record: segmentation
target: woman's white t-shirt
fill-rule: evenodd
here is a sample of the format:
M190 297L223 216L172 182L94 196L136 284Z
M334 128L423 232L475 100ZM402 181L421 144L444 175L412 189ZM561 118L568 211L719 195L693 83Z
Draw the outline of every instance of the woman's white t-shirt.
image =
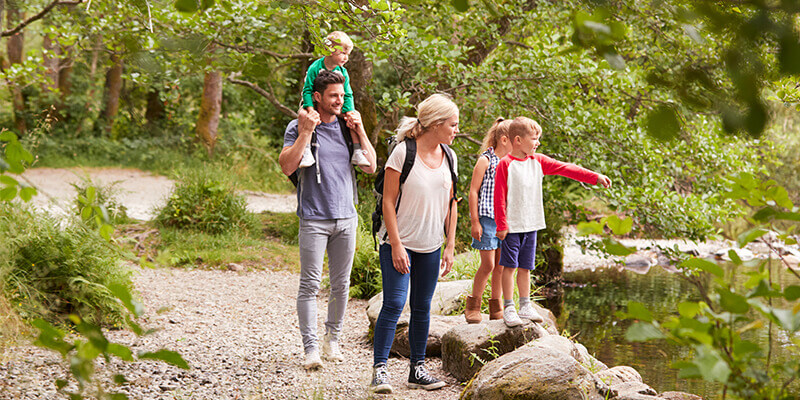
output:
M397 212L397 222L400 239L406 249L421 253L430 253L441 247L444 242L444 225L448 210L452 180L446 157L443 155L441 164L433 168L425 164L417 153L414 164L405 182L400 189L401 194L399 208ZM385 168L390 168L401 173L406 154L406 142L401 142L395 147L386 163ZM383 245L386 229L384 221L379 232L379 236ZM453 152L454 170L457 171L457 160Z

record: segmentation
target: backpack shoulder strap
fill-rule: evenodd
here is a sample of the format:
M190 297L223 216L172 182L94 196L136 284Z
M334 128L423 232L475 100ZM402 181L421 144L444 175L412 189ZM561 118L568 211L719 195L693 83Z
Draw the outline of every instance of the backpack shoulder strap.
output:
M453 151L449 146L445 144L441 144L444 153L451 175L452 181L454 185L458 182L458 177L456 169L455 171L454 159L454 155Z
M410 138L406 138L404 141L406 144L406 152L404 162L399 181L401 187L407 179L410 172L414 164L416 156L416 143L414 139Z
M353 142L349 127L347 126L346 122L343 117L337 115L338 123L339 121L339 126L348 149L350 156L352 157L354 150Z

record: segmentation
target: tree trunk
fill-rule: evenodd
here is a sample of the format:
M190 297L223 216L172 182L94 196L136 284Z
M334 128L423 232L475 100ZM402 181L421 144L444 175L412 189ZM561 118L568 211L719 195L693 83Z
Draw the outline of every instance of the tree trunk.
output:
M59 87L60 59L60 48L56 40L51 35L46 34L43 39L43 64L45 68L45 78L43 90L46 92L52 92Z
M213 157L213 152L217 137L217 129L219 124L222 98L222 74L218 71L210 71L205 74L203 91L200 111L196 128L197 135L207 150L209 157Z
M358 48L353 48L347 67L350 78L350 84L353 91L355 107L361 114L365 130L370 136L370 139L374 145L378 137L375 128L377 125L377 113L374 101L368 90L371 83L373 68L372 62L367 59L362 51Z
M56 108L60 111L66 107L66 102L67 98L71 93L71 74L73 67L74 60L72 58L72 47L65 48L67 49L62 49L65 56L60 60L58 79L58 87L60 94L60 101Z
M23 96L21 88L15 85L10 85L14 114L15 128L19 136L24 135L27 131L24 112L25 112L25 100ZM21 31L15 35L9 37L7 41L7 47L8 63L13 64L22 64L24 37L23 31ZM12 1L8 5L6 12L7 20L7 27L10 29L16 26L24 17L20 12L16 3Z
M145 114L145 117L148 124L153 124L158 122L164 117L165 111L164 103L160 100L160 91L152 87L148 92L147 97L147 106Z
M113 125L114 120L119 110L119 103L122 87L122 83L123 64L121 59L117 54L112 54L110 59L112 63L111 68L107 71L104 90L104 106L101 116L106 130L109 131Z

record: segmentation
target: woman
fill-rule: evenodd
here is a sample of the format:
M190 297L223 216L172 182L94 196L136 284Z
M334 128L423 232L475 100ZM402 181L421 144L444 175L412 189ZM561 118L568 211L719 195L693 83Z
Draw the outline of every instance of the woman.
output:
M399 143L387 161L384 181L383 208L384 221L378 236L383 238L379 252L383 287L383 305L374 329L374 360L371 390L377 393L391 393L386 364L394 337L397 322L404 307L409 287L411 315L409 327L410 357L411 364L408 382L409 388L436 389L443 387L445 383L429 375L424 365L430 318L430 306L440 270L443 276L450 272L453 264L457 213L454 198L454 184L450 170L457 171L456 156L449 147L458 132L459 109L447 95L435 94L418 104L418 118L403 117L397 131ZM399 182L408 144L412 139L416 145L416 158L406 180L401 187ZM447 240L443 256L440 251L446 236ZM450 157L446 156L445 151L450 152ZM448 165L451 157L453 165Z

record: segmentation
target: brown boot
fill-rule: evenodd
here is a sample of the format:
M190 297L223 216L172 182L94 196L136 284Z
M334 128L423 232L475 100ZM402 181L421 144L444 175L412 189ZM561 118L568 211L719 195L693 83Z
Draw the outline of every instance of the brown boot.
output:
M482 316L480 311L481 303L481 298L479 297L467 296L466 303L466 307L464 313L467 323L472 324L480 323L482 320Z
M492 320L503 319L503 299L489 299L489 319Z

